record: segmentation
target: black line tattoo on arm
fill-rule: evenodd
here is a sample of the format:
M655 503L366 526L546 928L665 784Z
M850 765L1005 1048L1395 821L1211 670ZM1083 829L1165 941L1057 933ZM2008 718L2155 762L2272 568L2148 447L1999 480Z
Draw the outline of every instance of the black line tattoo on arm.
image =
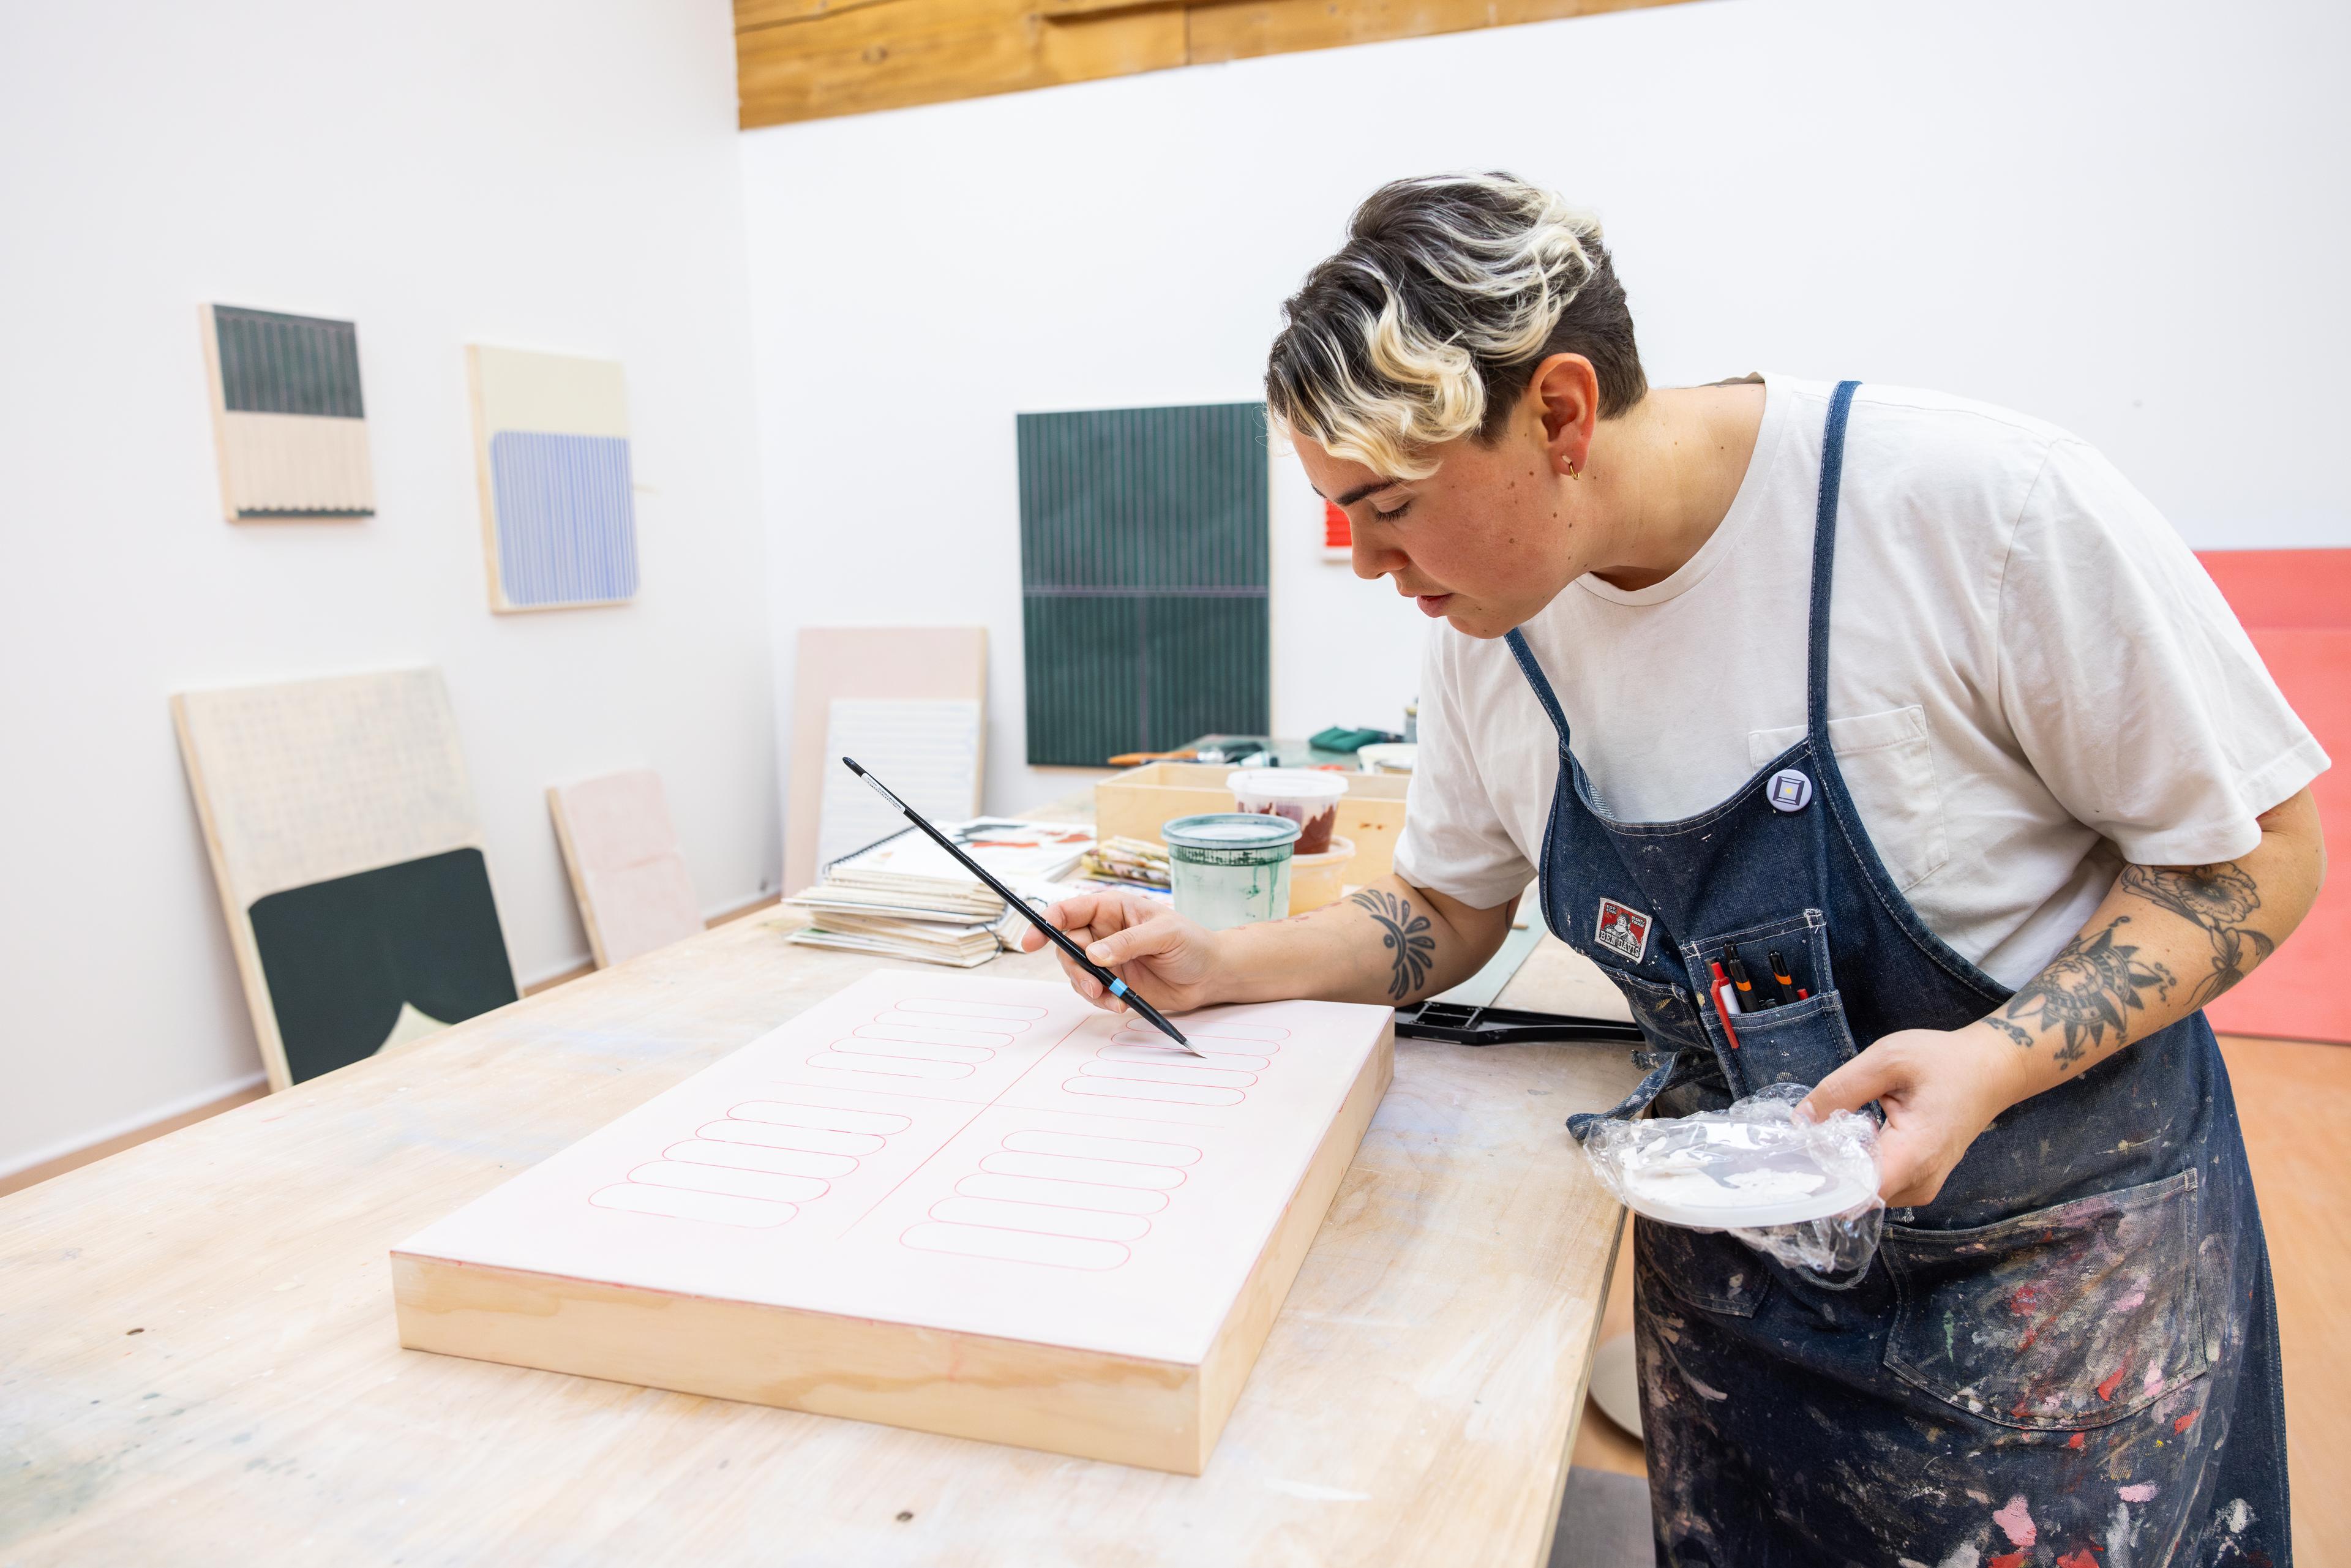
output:
M2138 962L2138 946L2116 942L2116 934L2131 920L2120 915L2087 940L2077 935L1997 1013L1985 1020L2022 1048L2032 1049L2039 1034L2062 1028L2064 1039L2053 1058L2062 1069L2073 1065L2094 1046L2103 1046L2111 1028L2119 1045L2129 1031L2131 1009L2146 1009L2145 991L2152 990L2159 1002L2167 998L2176 978L2163 964ZM2020 1019L2035 1027L2030 1030L2018 1025Z
M1364 888L1351 895L1349 901L1366 910L1383 930L1383 946L1390 955L1392 969L1387 990L1393 1001L1402 1002L1422 985L1434 961L1437 945L1428 918L1416 914L1409 901L1384 890Z
M2189 867L2126 866L2119 880L2121 887L2176 914L2205 931L2216 953L2210 972L2195 988L2189 999L2196 1008L2205 1006L2234 986L2274 950L2275 941L2246 922L2262 905L2255 880L2234 862Z

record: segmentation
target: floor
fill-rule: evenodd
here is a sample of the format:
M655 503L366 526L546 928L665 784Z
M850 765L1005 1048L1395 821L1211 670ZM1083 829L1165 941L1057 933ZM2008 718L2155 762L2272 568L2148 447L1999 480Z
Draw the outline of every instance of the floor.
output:
M2351 1450L2351 1329L2344 1305L2351 1291L2351 1047L2225 1037L2222 1045L2242 1123L2272 1255L2285 1369L2290 1475L2294 1487L2295 1557L2305 1564L2351 1564L2351 1492L2329 1482ZM1646 1475L1640 1447L1588 1401L1572 1458L1576 1468L1619 1474ZM1620 1251L1602 1338L1631 1331L1630 1238Z

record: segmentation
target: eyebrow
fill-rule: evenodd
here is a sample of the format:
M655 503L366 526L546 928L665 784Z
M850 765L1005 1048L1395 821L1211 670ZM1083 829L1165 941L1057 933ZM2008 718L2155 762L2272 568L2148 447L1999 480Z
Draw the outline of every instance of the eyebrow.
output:
M1403 482L1394 478L1381 478L1355 487L1334 498L1331 503L1343 508L1369 496L1395 486Z

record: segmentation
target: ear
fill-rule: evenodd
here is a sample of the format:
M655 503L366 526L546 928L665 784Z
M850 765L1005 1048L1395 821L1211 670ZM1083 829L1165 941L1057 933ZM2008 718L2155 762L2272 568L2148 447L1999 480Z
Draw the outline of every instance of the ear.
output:
M1529 412L1540 423L1540 436L1554 473L1581 475L1599 416L1599 391L1596 371L1586 356L1562 352L1547 358L1532 371L1525 396Z

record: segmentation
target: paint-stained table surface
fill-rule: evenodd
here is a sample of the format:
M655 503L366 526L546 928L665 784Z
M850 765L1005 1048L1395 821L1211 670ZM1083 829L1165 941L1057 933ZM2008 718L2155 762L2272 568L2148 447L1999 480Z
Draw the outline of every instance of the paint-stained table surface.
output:
M1620 1210L1595 1184L1561 1124L1570 1111L1613 1103L1637 1077L1622 1048L1572 1045L1474 1050L1399 1040L1395 1082L1309 1255L1206 1474L1199 1479L402 1350L395 1341L389 1248L878 966L875 959L788 946L770 912L503 1009L391 1057L371 1060L0 1199L0 1564L412 1563L1109 1564L1539 1563L1549 1542L1613 1260ZM1548 936L1500 1001L1563 1010L1591 1005L1580 962ZM1044 955L1001 959L980 974L1052 973Z

